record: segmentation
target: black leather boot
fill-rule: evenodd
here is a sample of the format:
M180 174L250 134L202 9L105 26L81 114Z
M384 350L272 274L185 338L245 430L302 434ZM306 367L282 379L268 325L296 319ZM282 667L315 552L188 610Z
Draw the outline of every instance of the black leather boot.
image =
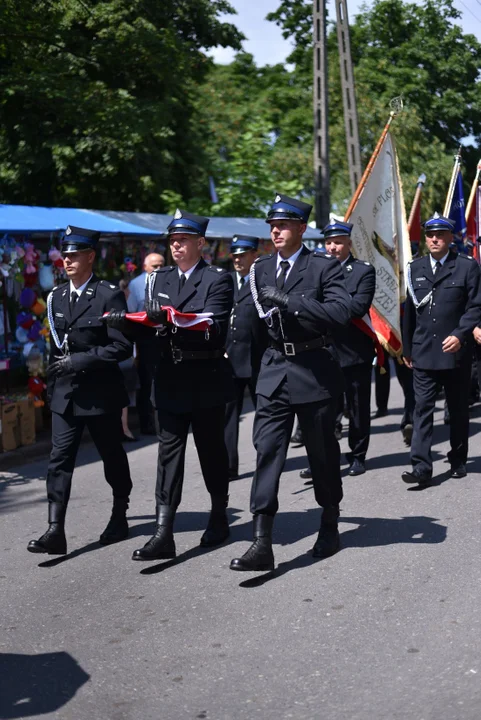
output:
M129 502L128 498L114 498L112 512L110 519L105 529L100 536L99 541L102 545L107 545L119 542L127 538L129 534L129 529L126 516L126 513L129 506Z
M304 441L299 421L297 424L294 434L292 436L290 441L293 446L299 447L304 445Z
M37 540L30 541L26 549L33 553L42 553L63 555L67 553L67 546L64 528L66 507L60 503L49 502L48 518L49 526L46 532Z
M274 570L274 557L272 547L272 537L273 517L265 515L254 515L253 519L254 533L254 540L251 546L241 558L231 560L230 569L240 571L270 571Z
M138 561L146 561L162 559L170 559L176 557L176 551L173 533L173 526L175 515L175 510L169 506L158 506L157 511L157 520L156 531L150 540L145 544L143 548L135 550L131 559Z
M340 541L338 529L339 506L324 507L321 521L321 525L317 540L313 548L313 557L318 558L326 558L332 556L340 550Z
M221 544L229 537L230 533L226 509L228 505L228 496L211 496L212 506L207 527L201 538L200 543L201 547L213 547Z

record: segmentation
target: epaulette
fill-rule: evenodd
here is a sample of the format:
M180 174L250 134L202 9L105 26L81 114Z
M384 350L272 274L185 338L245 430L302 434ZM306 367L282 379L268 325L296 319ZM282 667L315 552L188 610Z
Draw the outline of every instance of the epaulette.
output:
M269 254L267 254L257 257L255 261L253 262L257 263L259 262L273 257L273 254L271 253Z
M357 258L354 258L354 261L361 264L368 266L372 266L372 264L371 263L367 261L363 261Z
M109 289L113 291L118 291L119 289L120 288L116 285L112 284L105 280L101 280L99 284L101 286Z
M315 250L312 254L315 258L316 257L327 259L333 259L333 256L319 250Z
M157 268L153 270L148 274L155 274L165 272L169 272L174 270L178 267L175 265L171 265L173 266L165 266L161 268Z
M459 253L458 256L459 257L469 260L473 260L473 257L471 256Z
M223 268L211 265L209 265L208 268L211 272L223 273L227 271Z
M427 256L419 256L421 257L416 257L411 259L408 263L409 264L411 264L417 261L423 260L422 259Z

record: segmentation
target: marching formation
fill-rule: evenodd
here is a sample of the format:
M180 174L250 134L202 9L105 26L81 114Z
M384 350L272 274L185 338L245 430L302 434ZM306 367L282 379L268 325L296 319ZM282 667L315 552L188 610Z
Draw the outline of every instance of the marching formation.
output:
M47 391L52 412L52 450L47 473L48 527L43 536L27 545L32 553L66 554L65 522L75 461L83 429L87 425L104 464L105 477L113 492L112 516L100 537L101 544L117 543L128 536L127 512L132 485L127 457L122 446L121 410L129 403L118 364L131 356L135 342L149 361L146 375L153 380L151 399L159 445L155 493L156 523L154 535L131 556L136 562L175 558L175 515L181 502L187 437L191 427L211 507L209 520L199 544L206 548L219 545L229 538L228 516L229 482L239 475L238 429L246 388L255 406L253 441L257 456L250 503L253 520L253 544L229 566L236 571L270 571L275 565L272 545L280 481L296 416L310 466L300 474L312 485L319 512L319 533L311 554L316 558L330 557L340 549L338 522L343 494L338 430L344 414L348 414L349 476L365 474L370 432L372 362L376 358L380 383L389 365L370 323L369 312L376 294L376 268L352 255L352 224L332 219L323 231L326 251L306 249L303 240L312 206L279 194L266 215L274 252L257 257L258 238L236 235L231 246L234 273L208 264L202 258L208 219L178 209L167 230L174 266L162 267L161 257L145 276L145 313L141 298L130 315L122 291L92 274L99 233L68 227L61 245L68 282L55 288L47 301L52 342ZM432 478L433 409L438 391L443 387L450 419L450 462L452 478L467 475L471 366L474 357L481 364L481 272L477 262L452 250L454 222L437 214L424 223L428 254L412 261L407 267L407 295L403 318L403 359L394 359L406 400L402 428L406 444L410 444L412 469L402 473L402 481L427 486Z

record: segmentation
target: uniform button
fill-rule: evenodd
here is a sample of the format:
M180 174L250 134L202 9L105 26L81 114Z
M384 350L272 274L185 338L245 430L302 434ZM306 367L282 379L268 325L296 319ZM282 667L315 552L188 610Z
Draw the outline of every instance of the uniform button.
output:
M237 342L234 338L233 343L235 344Z
M435 323L436 321L435 317L434 319L433 317L432 322Z
M295 311L294 315L297 316L299 315L299 312L297 311Z
M435 334L433 334L433 337L435 338L438 336Z
M433 301L432 306L434 307L436 305Z
M300 296L303 298L306 296L303 294Z
M236 327L231 328L235 331L236 329Z
M72 328L70 326L68 329L68 332L72 332Z

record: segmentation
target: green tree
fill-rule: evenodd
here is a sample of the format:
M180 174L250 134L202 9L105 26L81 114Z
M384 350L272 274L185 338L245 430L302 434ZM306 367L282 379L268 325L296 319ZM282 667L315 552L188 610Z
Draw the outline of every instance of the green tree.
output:
M161 194L166 190L178 193L187 200L198 192L198 168L203 165L202 143L195 116L196 93L212 63L204 51L218 45L240 47L241 34L233 26L220 20L219 13L234 12L226 0L36 0L4 0L0 7L0 201L9 202L163 211L165 205Z

